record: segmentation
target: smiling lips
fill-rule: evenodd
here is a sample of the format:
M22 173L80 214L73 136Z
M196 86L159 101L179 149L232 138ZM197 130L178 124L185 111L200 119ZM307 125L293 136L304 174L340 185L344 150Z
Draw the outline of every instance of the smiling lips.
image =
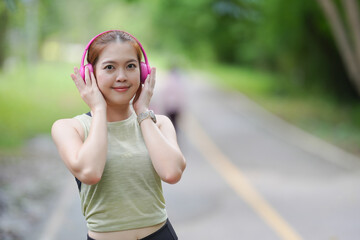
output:
M117 87L113 87L114 90L118 92L124 92L128 90L129 88L129 86L121 86Z

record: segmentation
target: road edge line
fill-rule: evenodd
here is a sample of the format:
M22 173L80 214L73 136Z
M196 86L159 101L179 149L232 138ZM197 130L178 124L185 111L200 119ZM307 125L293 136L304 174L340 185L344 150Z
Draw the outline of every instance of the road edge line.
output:
M268 224L281 239L288 240L302 240L302 238L281 216L255 189L248 178L226 157L206 133L194 117L188 114L184 116L185 120L184 127L185 133L193 144L205 158L224 179L235 192L241 198Z

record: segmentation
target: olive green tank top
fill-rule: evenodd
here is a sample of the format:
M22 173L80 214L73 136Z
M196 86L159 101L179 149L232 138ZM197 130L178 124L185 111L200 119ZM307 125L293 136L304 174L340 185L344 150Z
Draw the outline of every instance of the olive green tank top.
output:
M128 119L117 122L107 122L108 134L108 147L106 165L101 179L96 185L87 185L82 183L79 186L82 212L86 219L88 228L92 231L99 232L119 231L147 227L158 224L166 220L167 216L163 194L161 180L152 165L135 113L133 113ZM75 117L83 126L85 133L85 138L87 138L93 117L83 114Z

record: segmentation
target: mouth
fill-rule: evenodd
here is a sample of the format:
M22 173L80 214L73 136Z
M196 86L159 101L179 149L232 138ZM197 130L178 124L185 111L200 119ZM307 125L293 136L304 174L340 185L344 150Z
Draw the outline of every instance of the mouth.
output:
M118 92L125 92L126 91L131 87L127 86L121 86L117 87L113 87L114 90Z

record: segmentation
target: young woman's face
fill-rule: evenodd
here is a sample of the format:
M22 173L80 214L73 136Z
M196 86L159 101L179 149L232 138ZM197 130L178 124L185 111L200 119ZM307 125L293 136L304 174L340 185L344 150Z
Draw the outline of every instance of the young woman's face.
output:
M108 104L113 105L119 105L128 104L137 91L140 85L140 67L135 48L128 42L115 42L107 45L99 56L96 66L96 77L99 88Z

